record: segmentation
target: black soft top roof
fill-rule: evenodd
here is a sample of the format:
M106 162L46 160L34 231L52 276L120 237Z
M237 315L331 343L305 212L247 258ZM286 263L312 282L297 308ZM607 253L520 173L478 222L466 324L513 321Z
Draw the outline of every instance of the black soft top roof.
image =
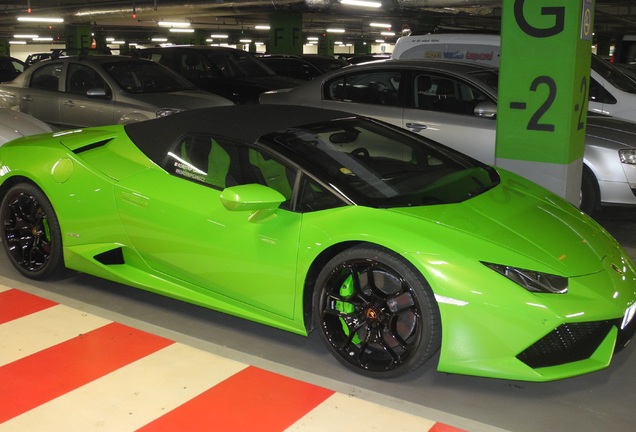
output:
M259 137L270 133L310 124L329 121L341 118L354 117L356 115L343 112L309 107L281 105L266 105L252 104L198 109L185 111L162 118L129 124L125 126L125 131L134 143L153 160L163 157L168 149L184 134L197 133L212 134L250 143L255 142Z

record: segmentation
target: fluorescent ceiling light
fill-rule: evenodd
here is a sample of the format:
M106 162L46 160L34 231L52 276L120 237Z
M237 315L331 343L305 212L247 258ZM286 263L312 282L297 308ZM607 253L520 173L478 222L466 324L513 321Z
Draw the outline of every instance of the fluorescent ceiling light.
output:
M345 29L341 28L327 28L326 31L330 33L345 33Z
M340 3L344 5L353 6L363 7L378 8L382 6L382 3L377 1L354 0L341 0Z
M250 39L242 39L238 41L241 43L248 44L252 42L252 40Z
M17 17L17 20L23 22L32 22L53 23L60 23L64 22L64 18L44 17L39 17L23 16L21 17Z
M31 40L36 41L51 41L54 39L51 37L38 37Z
M391 24L389 23L383 23L375 22L371 22L369 25L369 26L374 27L387 28L391 28Z
M168 27L177 27L179 28L190 27L191 23L190 22L174 21L160 21L157 23L159 26Z
M155 37L150 40L153 42L167 42L168 39L166 38Z
M210 38L217 39L227 39L228 37L228 35L226 34L212 34L211 33Z
M176 33L194 33L195 30L194 29L180 28L172 28L168 31Z
M268 25L256 25L255 28L257 30L270 30L270 26Z
M27 43L26 41L18 40L11 40L10 39L9 44L14 45L26 45Z
M112 40L114 41L110 41L109 44L122 45L126 43L125 41L121 40Z
M381 32L380 34L383 36L395 36L395 33L393 32Z
M310 41L317 41L320 39L317 37L307 37L307 40Z
M378 43L383 43L386 42L382 39L376 39L375 42Z

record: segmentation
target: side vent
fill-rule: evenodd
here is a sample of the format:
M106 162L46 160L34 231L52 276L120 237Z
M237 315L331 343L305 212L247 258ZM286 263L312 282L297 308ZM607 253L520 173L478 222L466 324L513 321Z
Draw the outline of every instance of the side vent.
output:
M106 265L110 265L123 264L125 263L123 255L122 247L118 247L120 248L113 249L94 256L94 259L100 263Z
M74 150L73 151L74 154L80 154L80 153L88 151L104 146L109 143L112 139L106 139L108 140L103 140L98 142L86 145L78 148Z

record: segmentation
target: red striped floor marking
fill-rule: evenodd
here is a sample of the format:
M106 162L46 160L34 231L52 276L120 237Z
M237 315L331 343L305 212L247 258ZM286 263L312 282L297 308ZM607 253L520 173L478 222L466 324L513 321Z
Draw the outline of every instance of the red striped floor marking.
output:
M14 289L11 289L6 291L0 292L0 324L8 322L13 320L48 308L56 305L58 303Z
M207 431L240 432L248 431L271 432L281 432L336 392L250 366L188 402L139 430L145 432L155 432L185 430L189 432Z
M173 343L169 340L116 323L112 323L105 326L34 354L0 368L0 377L3 399L0 405L0 423L5 421L107 374Z
M351 416L359 416L360 412L349 412L347 398L333 391L251 366L247 366L228 378L177 405L159 417L151 416L152 420L138 430L144 432L205 431L240 432L257 430L261 432L282 432L295 425L307 424L310 430L315 430L316 421L321 422L320 416L327 414L332 421L340 424L337 416L342 416L343 426L352 420ZM45 408L45 404L54 400L62 401L67 394L147 356L152 356L175 342L117 323L110 323L101 327L29 355L0 367L0 424L12 419L32 424L38 424L37 407ZM14 289L0 291L0 324L38 313L58 304L51 301ZM454 427L422 418L422 432L464 432ZM390 421L400 423L400 412L378 407L383 411L389 411ZM85 400L87 408L99 407L103 400ZM350 405L361 407L367 412L372 404L360 401ZM405 414L411 423L419 424L419 418ZM157 376L157 381L166 380L167 376Z

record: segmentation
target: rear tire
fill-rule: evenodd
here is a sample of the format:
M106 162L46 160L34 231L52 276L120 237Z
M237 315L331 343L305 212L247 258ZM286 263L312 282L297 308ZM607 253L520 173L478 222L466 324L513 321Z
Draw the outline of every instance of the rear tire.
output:
M20 183L10 188L0 205L0 227L3 246L12 264L21 274L32 279L43 279L58 275L63 272L64 268L61 235L58 219L50 202L42 191L34 185L27 183Z

